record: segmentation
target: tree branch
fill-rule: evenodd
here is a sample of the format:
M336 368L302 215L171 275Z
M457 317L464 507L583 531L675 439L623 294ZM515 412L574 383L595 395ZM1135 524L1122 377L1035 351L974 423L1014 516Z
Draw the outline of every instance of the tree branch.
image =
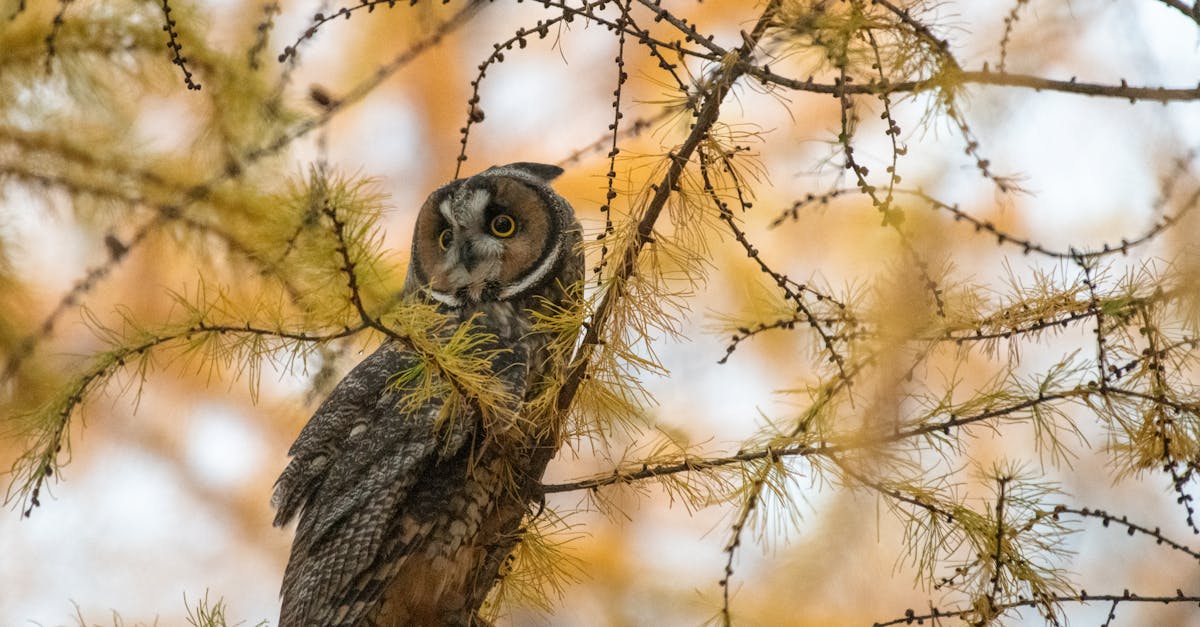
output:
M711 469L774 457L822 455L827 456L852 451L875 448L882 444L892 443L941 431L948 432L953 429L1026 410L1054 401L1081 398L1102 394L1099 389L1079 387L1070 390L1046 394L968 416L954 416L940 423L929 423L883 437L859 440L852 444L835 444L821 443L816 445L802 444L784 447L770 447L748 451L741 451L734 455L712 458L686 459L682 462L652 466L644 465L638 470L632 472L615 469L610 473L570 482L542 486L542 492L546 494L596 488L687 472ZM1121 391L1116 388L1108 387L1107 393Z
M999 613L1023 607L1034 607L1048 603L1078 603L1085 604L1091 602L1171 604L1176 603L1200 603L1200 594L1185 595L1181 590L1177 590L1175 596L1142 596L1127 590L1119 594L1090 594L1085 590L1081 590L1077 596L1058 595L1050 597L1031 598L998 604L993 608ZM874 623L874 627L886 627L894 625L905 625L922 624L928 620L936 624L938 619L949 618L961 618L979 611L974 607L943 610L935 608L924 614L918 614L910 609L905 611L905 615L885 622Z
M1158 0L1159 2L1177 10L1193 21L1200 25L1200 2L1195 2L1190 6L1181 0Z
M586 376L592 352L600 343L600 336L616 300L624 292L624 284L635 273L637 258L644 245L650 241L654 226L668 199L675 190L686 164L719 116L720 106L733 84L747 69L745 62L750 56L779 7L780 0L771 0L731 61L724 66L712 81L712 91L706 96L689 135L677 151L670 154L671 163L662 179L654 188L654 194L637 225L633 240L624 250L609 287L596 309L556 400L556 410L562 414L571 406L580 385ZM649 5L659 16L666 13L662 8Z

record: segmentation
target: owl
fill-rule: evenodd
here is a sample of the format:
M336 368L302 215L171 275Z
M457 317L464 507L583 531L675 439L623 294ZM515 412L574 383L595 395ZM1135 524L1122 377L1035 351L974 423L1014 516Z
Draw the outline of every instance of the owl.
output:
M317 409L289 451L291 459L275 485L276 526L299 519L282 586L281 627L384 625L484 625L476 612L517 541L543 471L556 446L556 434L526 428L500 438L479 407L461 398L433 397L416 408L399 402L412 388L397 376L417 366L421 359L399 342L390 339L350 371ZM524 162L497 167L446 184L429 196L417 216L403 297L432 304L458 324L472 324L491 338L485 347L496 382L513 402L512 414L520 420L530 401L565 364L549 348L552 337L532 326L536 312L570 305L584 275L580 228L571 206L548 185L563 171L555 166Z

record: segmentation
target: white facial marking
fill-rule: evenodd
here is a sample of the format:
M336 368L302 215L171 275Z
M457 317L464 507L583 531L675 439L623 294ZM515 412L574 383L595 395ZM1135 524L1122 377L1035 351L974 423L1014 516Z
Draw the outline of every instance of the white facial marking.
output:
M451 210L451 204L449 198L440 202L438 206L438 211L452 226L457 223Z
M464 199L460 215L463 219L459 221L464 224L469 223L471 218L475 218L477 222L482 222L482 218L485 210L491 200L491 194L485 189L477 188L472 190L469 198Z
M443 201L439 206L439 210L451 225L456 228L467 227L480 218L491 199L488 190L478 188L472 189L460 189L451 198Z
M453 308L457 308L462 304L459 298L451 294L434 290L428 290L428 295L435 300L443 304Z
M506 299L527 289L541 280L551 271L559 256L560 250L562 245L561 241L557 241L552 249L545 255L537 266L520 280L502 289L499 294L499 299Z

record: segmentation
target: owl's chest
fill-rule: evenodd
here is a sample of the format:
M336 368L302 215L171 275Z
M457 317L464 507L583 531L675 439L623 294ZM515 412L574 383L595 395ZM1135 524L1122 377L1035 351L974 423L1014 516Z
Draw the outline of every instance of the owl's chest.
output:
M511 301L491 301L460 309L458 313L460 324L472 322L496 337L496 341L503 346L510 345L527 335L532 329L529 312L519 303Z
M547 349L549 341L547 334L539 332L534 327L530 310L524 306L524 301L498 301L483 303L459 313L464 324L469 320L480 330L492 336L485 349L498 349L493 359L493 372L514 392L527 391L544 374L548 364Z

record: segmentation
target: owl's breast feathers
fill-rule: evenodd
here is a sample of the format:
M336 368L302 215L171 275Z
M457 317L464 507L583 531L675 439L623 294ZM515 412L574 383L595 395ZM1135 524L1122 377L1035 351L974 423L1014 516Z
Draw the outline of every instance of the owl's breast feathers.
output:
M469 624L475 618L463 606L478 607L504 557L511 551L524 509L524 495L513 494L511 449L490 442L487 422L469 402L454 401L464 415L439 419L445 399L434 397L413 412L401 413L396 404L411 388L394 385L395 375L416 365L419 359L391 340L356 366L337 386L306 425L289 452L293 458L277 482L273 502L277 508L276 525L284 525L299 514L299 522L283 584L280 627L327 625ZM542 368L545 338L532 334L511 303L492 303L479 319L504 349L491 362L498 384L519 403L525 399L530 382L543 373L528 370Z

